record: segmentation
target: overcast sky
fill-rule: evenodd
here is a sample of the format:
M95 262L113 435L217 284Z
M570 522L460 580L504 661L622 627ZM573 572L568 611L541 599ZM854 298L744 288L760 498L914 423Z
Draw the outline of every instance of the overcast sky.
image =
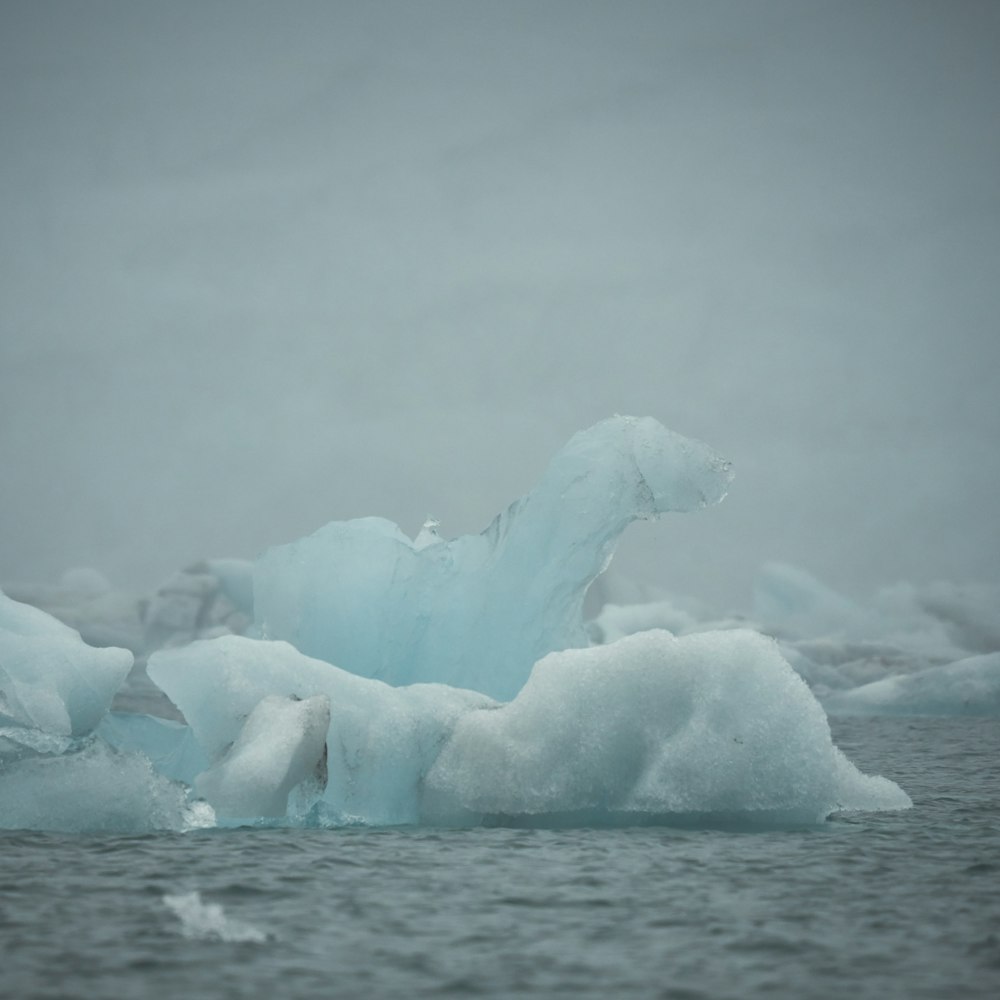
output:
M754 572L763 560L787 560L856 595L897 579L1000 579L997 515L1000 489L1000 5L991 0L647 2L185 2L1 0L0 18L0 581L54 581L69 566L94 565L123 587L147 588L201 555L250 556L336 519L380 513L412 533L432 513L448 535L477 530L536 480L547 460L573 432L615 412L651 415L731 457L738 475L722 507L630 528L615 565L620 572L722 605L745 604Z

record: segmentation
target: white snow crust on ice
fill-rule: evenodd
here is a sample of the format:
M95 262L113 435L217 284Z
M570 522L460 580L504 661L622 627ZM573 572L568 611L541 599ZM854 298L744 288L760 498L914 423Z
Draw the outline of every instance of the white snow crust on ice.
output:
M892 782L860 774L834 746L823 709L779 653L775 642L752 631L723 631L677 638L664 630L642 632L602 647L553 653L540 661L516 699L496 710L468 712L460 721L427 777L425 813L443 822L538 816L593 823L668 817L678 820L775 824L818 822L836 810L907 807L910 799Z

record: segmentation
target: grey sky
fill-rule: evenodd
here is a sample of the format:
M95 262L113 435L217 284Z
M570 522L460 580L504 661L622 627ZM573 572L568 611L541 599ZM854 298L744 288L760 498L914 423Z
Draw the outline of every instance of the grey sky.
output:
M738 476L722 508L630 529L616 565L641 579L721 603L742 603L760 561L787 559L854 593L898 579L1000 579L997 527L1000 330L1000 5L990 2L426 2L422 3L4 2L0 6L0 476L0 580L49 580L71 565L94 565L123 586L146 587L201 555L252 555L334 519L380 513L412 533L433 513L447 534L476 530L533 483L549 456L576 430L614 412L649 414L731 457Z

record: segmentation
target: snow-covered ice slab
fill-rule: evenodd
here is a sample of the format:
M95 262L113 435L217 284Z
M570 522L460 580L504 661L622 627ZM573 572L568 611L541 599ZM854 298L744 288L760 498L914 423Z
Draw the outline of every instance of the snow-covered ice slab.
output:
M731 478L730 465L706 446L673 433L651 418L613 417L575 435L554 458L537 487L498 516L483 533L444 541L431 527L412 541L392 522L374 517L329 524L307 538L269 550L257 562L254 577L255 622L262 638L287 640L303 652L361 675L397 685L431 681L473 689L501 699L513 698L525 682L535 661L551 651L588 645L581 612L587 588L606 566L624 529L634 520L698 509L722 500Z
M492 821L591 824L658 821L679 823L761 825L818 822L835 811L907 808L912 803L892 781L861 774L833 744L825 714L805 684L782 657L774 641L746 629L700 633L679 638L660 630L638 633L605 646L554 653L540 661L518 697L498 710L465 714L426 779L424 818L443 823Z

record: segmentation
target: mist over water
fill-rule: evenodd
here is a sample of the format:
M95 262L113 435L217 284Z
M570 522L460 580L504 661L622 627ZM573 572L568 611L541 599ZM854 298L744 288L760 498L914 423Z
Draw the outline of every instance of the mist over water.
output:
M852 593L898 579L998 579L994 497L1000 478L995 390L1000 141L993 119L1000 94L1000 15L994 4L794 3L594 3L167 4L6 2L0 12L0 214L0 466L3 470L0 581L53 580L70 565L94 565L121 586L150 589L176 568L206 555L252 556L339 517L386 515L412 533L432 513L448 536L479 529L529 485L570 433L614 412L648 413L733 459L738 478L719 510L627 534L615 566L627 574L726 606L743 601L760 562L785 559Z

